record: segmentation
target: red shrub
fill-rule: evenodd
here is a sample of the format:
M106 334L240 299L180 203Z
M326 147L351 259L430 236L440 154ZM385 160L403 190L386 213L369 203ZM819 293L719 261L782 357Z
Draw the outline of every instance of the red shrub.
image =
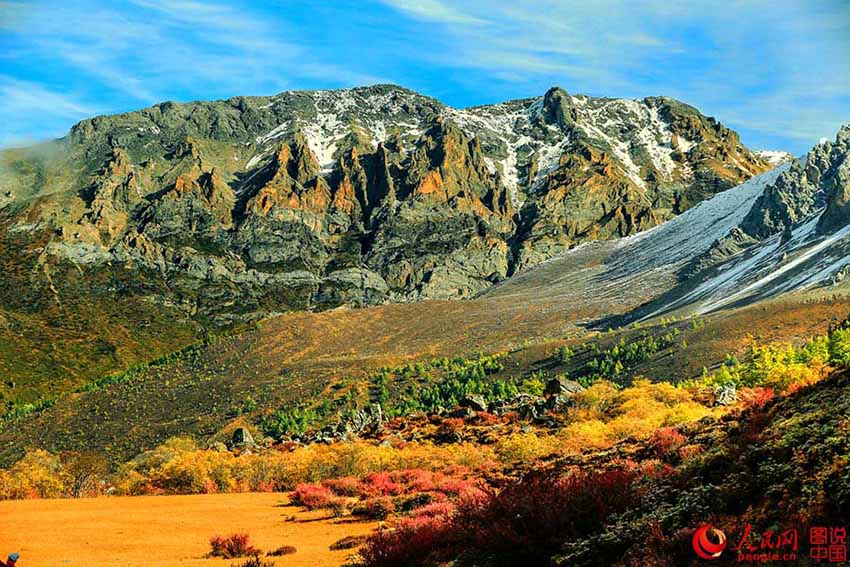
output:
M299 484L291 494L291 502L295 505L301 505L311 510L319 508L324 508L329 506L334 496L333 492L325 486L321 486L312 484Z
M581 537L599 528L611 514L624 510L638 500L632 483L641 476L640 471L630 468L620 468L597 472L578 472L563 477L531 478L507 487L497 494L491 493L482 498L466 498L460 502L452 523L456 532L468 534L469 541L463 546L475 555L498 557L500 564L508 565L531 564L544 564L561 549L564 541Z
M676 429L672 427L663 427L656 431L651 440L651 444L655 452L659 458L664 458L676 451L686 443L686 438Z
M680 448L678 452L680 458L684 461L689 460L703 453L705 449L700 445L687 445Z
M209 554L210 557L235 558L251 555L257 555L261 552L251 544L249 535L246 533L236 533L228 536L213 536L210 540L211 550Z
M425 517L421 518L404 518L393 529L381 531L371 536L360 550L360 554L365 564L371 567L410 567L414 565L425 565L450 559L458 553L451 525L442 518Z
M443 436L453 435L459 432L464 428L465 424L464 420L461 418L444 418L442 421L438 429L438 433Z
M390 473L390 478L395 482L404 486L408 492L426 492L434 490L436 486L434 480L435 475L430 471L419 469L407 469Z
M767 404L775 397L775 391L771 388L754 387L756 388L743 388L738 392L739 398L745 410L740 433L737 440L743 447L759 440L769 420Z
M385 472L374 472L363 478L364 492L371 495L391 495L400 494L402 487L393 481L391 475Z
M421 507L414 509L411 516L415 518L430 517L448 518L453 514L456 508L455 505L447 501L441 502L433 502Z
M596 472L576 472L562 477L533 477L507 486L499 492L485 492L466 481L470 487L458 500L456 509L447 504L430 504L415 511L413 517L400 520L394 530L381 532L371 537L361 553L369 567L386 567L424 565L448 561L467 555L472 558L490 558L498 565L547 565L551 557L560 551L564 542L586 536L601 527L612 515L637 503L638 496L633 483L646 473L633 463L623 463L619 468Z
M755 387L751 388L745 387L738 390L738 398L744 408L754 408L758 409L762 408L775 397L775 391L773 388Z
M474 482L460 478L452 477L438 479L435 489L448 495L459 496L477 488L476 484Z
M329 479L322 482L322 485L328 488L338 495L343 496L360 496L363 492L363 487L361 481L355 477L341 477L343 478Z
M473 419L474 423L481 425L493 425L500 422L500 418L492 413L486 412L479 412Z

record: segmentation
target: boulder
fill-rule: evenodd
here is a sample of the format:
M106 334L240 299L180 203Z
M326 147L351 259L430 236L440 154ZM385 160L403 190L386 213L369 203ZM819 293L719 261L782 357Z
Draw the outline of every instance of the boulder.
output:
M460 406L469 408L477 412L484 412L488 410L488 404L483 395L477 394L467 394L460 402Z
M546 399L546 409L557 413L562 413L564 412L575 404L572 396L566 396L559 394L555 394Z
M735 385L730 383L719 387L714 390L715 398L715 405L720 406L727 406L734 405L737 401L737 390Z
M339 422L333 430L327 433L350 437L358 435L365 432L378 432L383 428L384 418L381 405L377 403L373 403L368 407L355 411L346 420Z
M469 407L464 406L460 406L448 414L449 417L466 419L471 418L476 416L476 412Z
M578 382L569 379L563 376L559 376L548 381L544 393L547 397L556 395L567 396L572 396L584 390L584 389Z
M231 442L231 447L241 449L252 448L256 446L256 443L248 429L244 427L239 427L234 430Z
M227 452L228 448L226 444L220 441L215 442L210 444L208 450L216 452Z

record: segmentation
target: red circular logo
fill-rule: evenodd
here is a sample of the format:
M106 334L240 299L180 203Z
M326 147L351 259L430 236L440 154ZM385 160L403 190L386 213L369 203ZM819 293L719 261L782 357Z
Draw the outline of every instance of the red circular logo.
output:
M718 558L726 547L726 537L723 531L708 525L704 525L695 530L692 540L693 549L700 558L710 560Z

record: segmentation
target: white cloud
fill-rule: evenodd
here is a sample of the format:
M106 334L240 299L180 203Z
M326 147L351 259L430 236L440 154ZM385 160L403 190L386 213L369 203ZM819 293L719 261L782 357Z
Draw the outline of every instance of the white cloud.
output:
M388 4L414 17L443 22L448 30L445 50L417 55L428 62L465 69L475 69L510 84L503 89L531 93L542 84L558 84L570 91L597 95L636 97L662 94L679 98L735 127L747 130L755 143L782 139L797 147L850 119L850 9L836 2L819 4L806 1L734 0L719 8L715 2L700 0L679 3L666 0L599 0L592 2L570 2L551 0L469 0L450 4L459 17L441 11L442 4L417 8L406 0L386 0Z

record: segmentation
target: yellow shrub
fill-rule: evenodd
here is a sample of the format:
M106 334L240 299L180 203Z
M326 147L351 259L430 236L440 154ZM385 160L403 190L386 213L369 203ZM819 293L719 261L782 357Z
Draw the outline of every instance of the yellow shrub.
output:
M668 408L668 406L652 398L632 398L626 400L619 405L616 412L620 416L625 415L631 418L654 419L656 416L665 414Z
M628 414L622 415L615 418L609 422L608 426L612 436L617 440L622 440L630 437L634 437L640 439L647 438L659 428L663 422L665 415L664 413L657 413L647 416L639 416Z
M559 448L561 444L557 437L550 435L539 435L531 433L515 433L506 437L502 437L495 445L495 452L503 463L510 464L522 461L531 461L555 453Z
M663 421L662 426L672 426L698 420L714 413L710 408L695 402L689 401L677 404L670 409Z
M616 387L613 383L606 381L599 381L577 394L574 399L578 411L584 410L585 415L598 418L605 414L615 405L615 401L621 392Z
M586 449L603 448L609 445L613 439L608 426L603 422L597 419L591 419L592 420L579 421L569 424L559 432L558 436L561 441L560 447L563 452L568 453L574 453Z
M60 459L44 450L39 449L27 452L23 459L14 464L11 468L0 476L0 498L7 499L40 498L56 498L63 495L62 471Z

